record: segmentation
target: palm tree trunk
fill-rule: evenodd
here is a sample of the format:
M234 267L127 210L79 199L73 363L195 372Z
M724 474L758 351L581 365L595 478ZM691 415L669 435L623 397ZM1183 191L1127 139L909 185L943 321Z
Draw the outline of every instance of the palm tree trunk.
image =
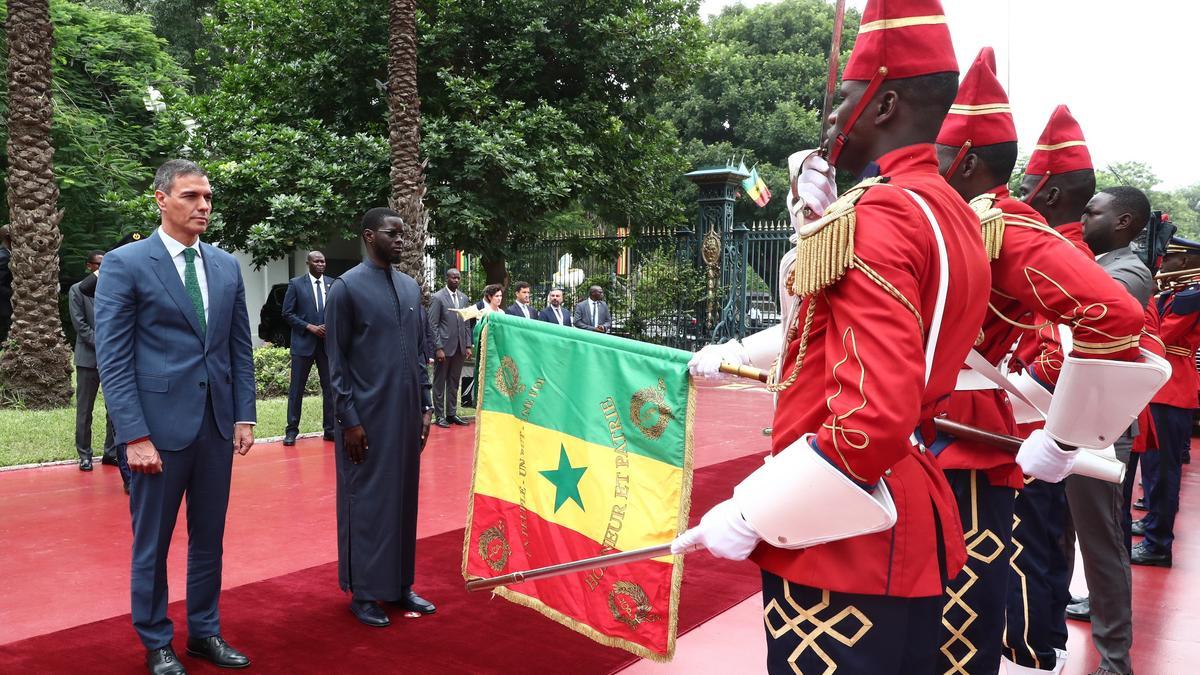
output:
M428 294L424 264L428 217L422 204L425 191L424 166L419 157L420 131L420 104L417 87L416 0L389 0L389 38L388 83L391 204L404 218L406 229L403 233L405 251L397 267L420 283L424 293Z
M51 63L53 36L48 0L7 0L8 14L5 27L8 44L9 127L7 184L13 248L10 266L13 277L13 319L6 350L0 358L0 379L8 395L30 408L67 406L71 398L71 353L64 341L58 302L58 251L62 237L58 226L63 214L57 208L58 190L53 169L50 133L52 114L51 89Z

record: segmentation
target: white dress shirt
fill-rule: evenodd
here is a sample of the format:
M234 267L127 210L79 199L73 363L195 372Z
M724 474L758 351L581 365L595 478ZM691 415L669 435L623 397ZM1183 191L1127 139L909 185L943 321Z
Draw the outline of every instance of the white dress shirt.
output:
M560 325L564 324L563 323L562 310L562 306L554 307L556 306L551 306L556 318L556 322Z
M186 282L185 277L186 261L182 252L187 248L193 248L196 252L194 265L203 302L206 324L209 317L209 295L207 285L206 275L198 239L191 247L187 246L168 235L159 227L158 232L170 255L186 291Z
M326 298L326 291L323 277L319 279L314 277L311 273L307 275L309 280L309 287L313 289L315 306L324 309Z
M165 245L186 290L185 274L186 270L186 261L182 252L187 248L193 248L196 252L194 265L203 301L206 325L209 317L209 296L205 270L201 252L199 239L191 246L186 246L165 233L160 226L158 232ZM256 422L244 421L237 421L236 424L245 424L256 427Z
M526 318L532 318L531 311L531 305L518 301L517 304L519 308L525 317Z

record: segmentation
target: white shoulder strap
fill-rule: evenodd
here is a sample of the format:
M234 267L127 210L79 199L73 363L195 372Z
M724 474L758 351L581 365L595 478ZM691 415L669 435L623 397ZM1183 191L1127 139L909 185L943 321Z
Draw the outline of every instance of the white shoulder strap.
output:
M925 383L927 386L932 372L934 358L942 324L949 282L949 260L943 233L937 220L925 200L916 193L904 187L904 191L917 204L925 216L932 229L938 249L939 265L939 277L935 308L927 337L925 349Z

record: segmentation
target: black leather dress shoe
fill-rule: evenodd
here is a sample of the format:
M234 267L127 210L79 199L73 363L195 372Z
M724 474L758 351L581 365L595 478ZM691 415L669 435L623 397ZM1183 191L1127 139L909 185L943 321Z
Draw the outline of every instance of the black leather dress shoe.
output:
M410 589L407 589L401 599L391 604L408 611L418 612L422 614L431 614L436 611L436 607Z
M465 426L469 425L469 422L458 416L455 415L448 418L449 422L456 425Z
M334 432L328 431L323 434L323 441L334 441L335 439Z
M1081 602L1068 605L1066 609L1066 614L1067 618L1079 621L1090 621L1090 599L1085 599Z
M147 669L154 675L186 675L186 670L178 659L171 645L167 645L163 648L148 650L146 660Z
M101 460L101 465L114 466L118 466L118 461L116 455L103 454Z
M1144 498L1139 498L1133 502L1132 507L1133 509L1141 511L1147 511L1148 509L1144 502Z
M294 433L286 433L282 442L282 445L288 447L296 445L296 439L297 435Z
M93 470L93 463L91 458L84 458L79 461L79 471L89 472Z
M437 418L434 423L437 426L443 428L450 428L450 422L445 418Z
M1131 531L1132 535L1137 536L1145 536L1145 522L1141 519L1133 520L1131 524Z
M220 635L214 635L203 638L195 638L189 637L186 650L188 655L207 660L219 667L226 668L244 668L250 665L250 659L224 641Z
M1133 547L1130 558L1131 565L1155 566L1168 568L1172 567L1172 556L1170 552L1164 553L1155 551L1145 541Z
M350 610L359 621L367 625L375 627L385 627L390 625L390 619L381 607L375 601L358 600L352 599L350 603Z

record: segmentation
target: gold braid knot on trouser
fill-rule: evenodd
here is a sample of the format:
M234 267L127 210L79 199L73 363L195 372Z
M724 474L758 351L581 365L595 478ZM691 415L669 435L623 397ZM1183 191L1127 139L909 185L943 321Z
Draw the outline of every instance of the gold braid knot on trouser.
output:
M800 656L810 650L827 666L820 675L835 675L838 665L817 642L825 636L851 648L864 637L873 626L869 618L855 606L849 605L827 618L820 617L830 606L830 590L822 590L821 600L808 607L804 606L793 597L791 582L783 580L785 606L776 598L772 599L764 609L764 622L771 639L778 640L791 633L800 638L800 642L788 657L788 662L794 672L803 675L796 663Z

